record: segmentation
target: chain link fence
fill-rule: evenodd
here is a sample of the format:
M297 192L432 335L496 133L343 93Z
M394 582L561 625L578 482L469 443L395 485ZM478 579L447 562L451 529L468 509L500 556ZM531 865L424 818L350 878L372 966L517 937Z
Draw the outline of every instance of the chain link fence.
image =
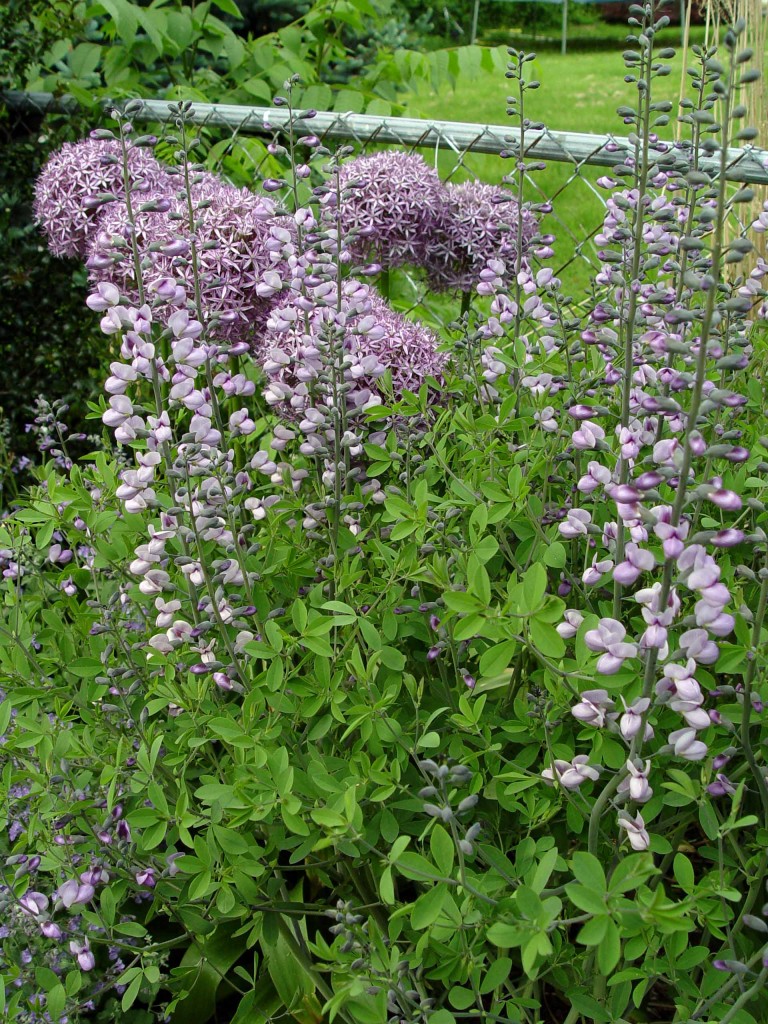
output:
M596 184L598 178L633 156L635 146L628 137L553 131L545 127L521 131L519 127L320 111L312 119L296 124L297 132L317 135L331 149L346 143L362 153L385 147L420 153L436 166L443 180L456 182L474 180L497 184L522 160L529 166L525 173L525 199L551 207L541 220L541 230L556 236L554 269L572 295L588 296L589 282L599 265L594 237L602 226L607 192ZM284 132L291 116L286 107L250 107L192 102L188 119L199 128L207 164L238 185L256 186L261 179L280 175L281 166L267 150L268 140ZM395 298L400 308L415 309L439 324L455 318L458 306L430 293L422 279L406 271L398 272ZM57 99L46 93L8 93L2 98L14 115L41 127L51 115L82 116L83 111L73 99ZM768 151L749 145L728 150L726 175L736 188L745 184L768 186ZM135 122L154 127L157 134L175 117L168 101L144 100L131 117ZM691 147L670 140L658 161L661 170L690 167ZM744 233L751 221L750 208L735 205L732 228L734 234ZM698 153L698 167L717 172L719 155ZM105 101L101 120L106 120L111 104Z

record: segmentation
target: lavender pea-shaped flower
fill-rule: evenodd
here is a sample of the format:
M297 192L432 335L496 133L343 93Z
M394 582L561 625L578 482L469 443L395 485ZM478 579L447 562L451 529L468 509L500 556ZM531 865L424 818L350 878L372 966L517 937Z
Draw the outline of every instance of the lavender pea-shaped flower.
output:
M579 721L586 725L602 728L608 720L616 717L612 710L615 703L606 690L602 689L583 691L579 702L571 708L571 714Z
M585 639L586 646L591 650L602 654L597 663L597 671L602 674L609 675L619 671L625 660L635 658L638 652L637 644L625 641L626 629L620 622L611 618L601 618L597 628L586 632Z
M587 755L578 755L569 762L562 760L554 760L552 768L544 769L541 774L544 781L551 785L557 782L564 788L570 790L575 790L588 780L597 780L599 776L599 770L588 764L589 759Z

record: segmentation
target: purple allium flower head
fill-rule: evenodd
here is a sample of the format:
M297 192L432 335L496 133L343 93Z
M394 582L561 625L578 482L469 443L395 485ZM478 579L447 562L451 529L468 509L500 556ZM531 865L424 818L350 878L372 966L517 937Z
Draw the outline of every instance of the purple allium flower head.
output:
M429 375L440 381L447 362L447 356L436 350L440 340L428 327L413 320L408 319L391 309L383 299L372 295L372 314L384 331L384 335L378 338L374 336L365 339L365 348L378 358L383 365L391 371L393 387L397 396L405 389L416 391Z
M511 273L515 266L518 240L518 218L522 218L523 255L538 226L530 211L521 211L508 192L497 186L475 182L445 185L446 205L436 211L432 222L426 263L431 285L438 290L457 289L468 293L478 284L480 273L491 260L505 260Z
M274 207L270 200L230 186L211 175L191 188L193 204L204 204L196 213L196 250L201 283L202 312L206 321L215 316L220 318L218 335L229 340L243 340L251 337L255 329L263 326L273 302L258 295L256 290L263 273L279 267L269 250L270 230L276 223L273 217ZM193 280L185 202L172 195L170 213L146 212L135 214L136 238L142 258L151 261L153 267L144 274L147 288L174 302L168 282L176 282L192 294ZM129 250L116 248L114 238L130 238L125 205L120 203L105 207L99 217L98 228L88 247L88 265L93 280L114 282L135 299L132 258L119 259L119 253L130 256ZM150 251L150 245L165 242L160 251Z
M99 194L110 193L122 198L124 192L121 150L117 142L87 139L77 143L66 143L50 157L40 173L35 186L34 213L47 238L50 251L56 256L81 257L85 255L87 242L95 229L100 206L94 201ZM140 189L137 201L143 191L171 188L170 181L165 170L146 147L129 148L128 162L134 188Z
M428 328L395 312L376 294L360 300L352 299L342 315L346 335L344 340L345 354L351 362L344 375L354 386L346 398L351 408L360 408L380 400L376 382L389 368L395 393L398 397L404 389L417 390L429 375L440 379L447 358L437 350L438 339ZM267 390L267 400L272 395L282 401L281 408L287 408L286 398L291 394L290 406L302 414L309 400L313 379L322 371L322 357L318 347L325 326L338 325L339 317L335 309L318 307L306 314L292 301L275 309L267 324L273 347L268 350L263 366L272 383ZM345 285L351 292L356 286L350 278Z
M342 200L341 224L343 233L365 230L365 234L352 242L351 247L355 257L361 260L371 254L386 268L399 266L406 263L425 264L429 248L432 224L446 211L446 190L434 169L429 167L420 155L389 151L359 157L342 165L339 172L339 182L342 189L350 189L350 194ZM355 182L357 187L349 188Z

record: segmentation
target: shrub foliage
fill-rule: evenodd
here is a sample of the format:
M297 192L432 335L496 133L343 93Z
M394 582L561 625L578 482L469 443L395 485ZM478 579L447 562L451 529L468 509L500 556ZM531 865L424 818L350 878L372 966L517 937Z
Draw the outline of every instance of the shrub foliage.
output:
M682 145L659 142L672 105L656 94L671 54L654 43L665 19L634 5L625 69L636 100L619 112L634 135L634 155L600 180L608 198L593 294L571 301L548 266L557 241L535 231L539 212L522 194L528 159L516 153L491 225L488 195L460 213L467 235L490 245L481 267L465 258L461 275L476 275L455 322L440 338L384 301L402 258L428 262L435 246L397 230L427 231L440 187L426 170L387 204L401 158L365 164L367 179L301 128L271 147L284 175L264 182L268 197L234 205L269 223L247 243L263 247L256 264L234 217L216 219L231 190L198 167L184 103L176 106L170 179L154 193L133 152L157 141L132 130L130 105L95 139L123 174L113 193L80 199L105 230L89 308L99 315L112 363L99 406L104 445L63 473L68 441L57 407L41 410L35 427L51 457L0 532L5 585L0 641L3 792L2 958L8 1021L342 1021L348 1024L453 1024L458 1021L753 1022L764 1018L768 811L763 716L768 573L765 526L763 262L745 263L752 243L726 234L726 221L752 194L727 185L728 146L750 139L739 95L754 77L736 25L720 53L696 48ZM221 281L257 264L252 287L267 310L234 335ZM509 51L510 112L526 136L531 55ZM425 217L391 218L398 202ZM293 79L275 102L294 106Z

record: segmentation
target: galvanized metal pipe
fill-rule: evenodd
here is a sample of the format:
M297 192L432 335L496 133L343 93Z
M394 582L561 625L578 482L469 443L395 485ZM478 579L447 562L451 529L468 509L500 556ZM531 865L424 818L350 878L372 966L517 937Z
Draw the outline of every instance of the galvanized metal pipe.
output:
M394 144L417 148L448 149L460 156L466 152L519 156L520 131L512 126L474 124L390 116L320 111L312 119L300 123L299 130L321 136L324 140ZM525 159L612 168L634 153L634 145L625 137L526 128ZM187 118L193 124L227 128L234 133L266 135L286 130L290 115L285 107L254 107L193 102ZM727 178L733 182L768 184L768 151L746 146L728 149ZM81 108L73 98L57 98L45 93L4 92L1 97L10 108L24 110L73 112ZM131 118L141 122L167 123L174 121L174 106L166 101L143 99ZM686 149L669 143L669 152L661 158L681 166L689 159ZM698 163L701 170L715 172L719 170L719 156L701 152ZM106 99L102 104L107 109L115 104Z

